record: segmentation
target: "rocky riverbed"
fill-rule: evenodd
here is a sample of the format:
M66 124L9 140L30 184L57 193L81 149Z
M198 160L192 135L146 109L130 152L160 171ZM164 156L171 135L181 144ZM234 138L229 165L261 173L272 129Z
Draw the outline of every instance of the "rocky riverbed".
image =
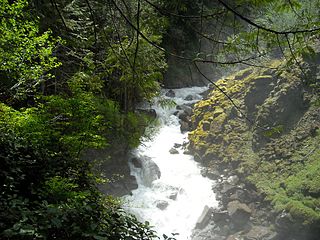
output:
M219 202L219 208L205 207L196 224L192 236L192 240L252 240L256 239L267 240L317 240L320 235L320 198L319 160L320 156L319 145L320 109L315 103L320 95L312 86L319 81L319 69L309 67L308 76L301 72L297 66L287 71L280 71L282 63L274 61L268 70L249 68L216 82L218 87L213 87L202 94L205 98L196 104L192 95L185 96L183 100L172 113L178 118L181 133L189 132L189 144L176 142L167 150L170 155L190 154L202 165L201 175L215 181L212 189ZM111 184L111 190L118 196L126 195L138 187L135 177L131 176L126 162L123 172L127 175L120 181L120 189L117 182ZM179 193L175 192L169 200L154 201L155 207L165 212L170 202L175 201ZM145 173L149 188L161 176L161 171L156 167L156 174ZM143 168L141 159L131 158L132 164L137 168ZM166 98L175 98L175 90L167 90Z

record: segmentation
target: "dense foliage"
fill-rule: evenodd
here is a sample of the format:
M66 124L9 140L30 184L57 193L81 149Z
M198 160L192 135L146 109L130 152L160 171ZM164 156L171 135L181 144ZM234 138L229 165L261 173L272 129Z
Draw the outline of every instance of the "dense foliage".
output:
M116 141L121 141L128 146L135 146L139 141L146 118L140 114L134 112L137 101L149 100L158 93L163 72L166 66L163 54L134 33L119 16L114 6L108 5L100 9L102 3L98 1L53 1L48 5L39 1L18 0L14 1L0 0L0 75L1 79L0 128L0 181L1 185L0 208L0 239L150 239L156 236L147 224L140 223L137 219L121 209L119 201L111 197L102 195L96 188L96 176L92 174L91 165L94 159L84 159L83 151L92 148L106 148ZM141 30L160 45L165 24L164 20L151 21L144 14L153 15L156 19L156 13L150 9L144 9L141 19ZM119 9L127 14L126 5ZM106 14L104 18L98 20L98 16ZM136 2L132 0L131 5L136 7ZM53 6L56 12L51 11Z
M167 67L165 55L193 63L218 64L240 63L255 65L280 54L287 58L287 63L298 62L299 57L311 56L316 51L319 38L319 1L295 0L288 1L260 0L215 1L149 0L50 0L0 0L0 186L0 239L151 239L156 235L147 224L139 223L135 218L122 210L118 201L110 197L103 196L96 188L96 180L91 170L92 159L84 159L83 152L90 148L106 148L116 142L123 142L126 148L137 146L147 119L134 110L138 102L150 100L159 93L164 72ZM301 176L306 178L302 185L309 185L305 191L317 194L317 185L310 186L309 178L316 178L318 164L290 178L287 193L291 194L298 189L304 191L298 182ZM301 201L301 194L296 193L293 201ZM166 49L160 47L164 38Z

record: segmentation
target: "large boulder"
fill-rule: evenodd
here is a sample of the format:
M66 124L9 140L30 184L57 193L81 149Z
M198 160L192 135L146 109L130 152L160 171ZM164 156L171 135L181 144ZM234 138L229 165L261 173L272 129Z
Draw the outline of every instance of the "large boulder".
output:
M171 89L166 92L165 96L172 98L176 97L175 96L175 94L174 90Z
M186 96L184 100L189 101L195 100L194 99L193 95L189 95L187 96Z
M160 178L161 177L161 173L159 168L158 166L150 157L146 156L142 156L140 157L142 165L141 177L145 186L150 187L152 186L152 182Z
M177 149L173 148L172 147L169 151L170 154L179 154L179 151Z
M252 212L250 208L245 204L241 203L238 201L233 201L228 203L227 210L230 217L231 221L236 229L240 229L243 227L248 223L250 216Z
M133 157L131 160L131 162L135 168L142 168L142 164L141 159L137 158L138 157Z
M178 117L179 119L186 122L190 121L190 115L187 113L183 111L184 112L179 112Z
M207 177L212 180L218 180L221 176L220 172L217 169L213 168L205 168L201 170L201 174L203 177Z
M182 110L186 115L190 116L192 113L192 107L184 104L183 105L179 105L175 108L178 110Z
M190 125L192 125L191 122L182 121L181 119L180 124L180 129L182 133L189 131L190 131L192 126Z
M220 225L224 225L228 223L230 221L230 217L229 216L228 211L219 209L214 209L212 213L212 219L215 223L216 224L220 226Z
M253 226L250 230L249 232L244 235L244 240L255 240L259 239L264 240L275 240L277 236L277 234L268 227L260 226Z
M167 201L163 200L157 200L155 203L156 207L160 209L160 210L164 210L168 207L169 203Z
M198 229L202 229L204 228L209 224L213 210L213 208L211 208L206 205L203 210L200 216L197 221L195 228Z

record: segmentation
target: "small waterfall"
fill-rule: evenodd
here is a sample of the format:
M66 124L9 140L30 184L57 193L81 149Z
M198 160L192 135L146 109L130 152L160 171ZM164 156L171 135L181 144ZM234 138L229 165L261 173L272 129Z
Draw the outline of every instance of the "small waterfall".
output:
M124 196L125 207L142 221L149 221L159 235L165 234L169 236L173 233L179 233L175 239L184 240L191 239L190 235L195 226L198 219L206 206L214 207L218 204L211 189L214 182L207 178L202 177L200 173L200 165L196 163L191 155L184 154L183 146L188 141L187 137L187 133L181 133L179 121L178 117L174 115L176 108L165 109L161 108L155 104L153 107L157 112L160 124L151 139L144 140L140 146L132 152L134 160L138 162L139 167L131 166L132 174L136 176L139 185L138 189L133 191L133 196ZM176 96L172 98L178 105L188 104L193 103L201 99L200 93L207 89L204 87L195 87L174 90ZM174 154L168 152L175 146Z

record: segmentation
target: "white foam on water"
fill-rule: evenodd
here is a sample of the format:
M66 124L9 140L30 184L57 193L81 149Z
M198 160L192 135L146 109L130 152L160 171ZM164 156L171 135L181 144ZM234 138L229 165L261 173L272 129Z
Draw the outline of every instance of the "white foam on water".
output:
M159 235L165 234L169 236L172 233L180 233L175 239L184 240L191 239L190 236L195 225L205 206L216 207L218 203L212 190L213 181L207 178L201 176L199 163L195 162L192 156L183 154L184 149L178 148L179 154L170 154L169 150L177 143L181 144L187 141L187 133L182 134L180 131L180 126L178 117L174 116L175 108L163 109L156 105L152 106L157 112L160 122L160 126L152 138L144 141L132 154L137 158L150 157L155 164L157 164L161 172L161 177L151 183L151 187L144 186L141 177L141 169L131 167L132 174L136 176L139 185L138 189L133 191L133 196L124 196L125 207L141 221L149 221ZM194 87L190 88L176 89L173 100L179 105L194 102L201 99L200 93L206 90L206 87ZM168 202L167 208L163 210L159 209L155 204L161 200ZM192 95L195 100L191 101L183 100L187 95ZM168 198L176 193L178 194L176 200Z

